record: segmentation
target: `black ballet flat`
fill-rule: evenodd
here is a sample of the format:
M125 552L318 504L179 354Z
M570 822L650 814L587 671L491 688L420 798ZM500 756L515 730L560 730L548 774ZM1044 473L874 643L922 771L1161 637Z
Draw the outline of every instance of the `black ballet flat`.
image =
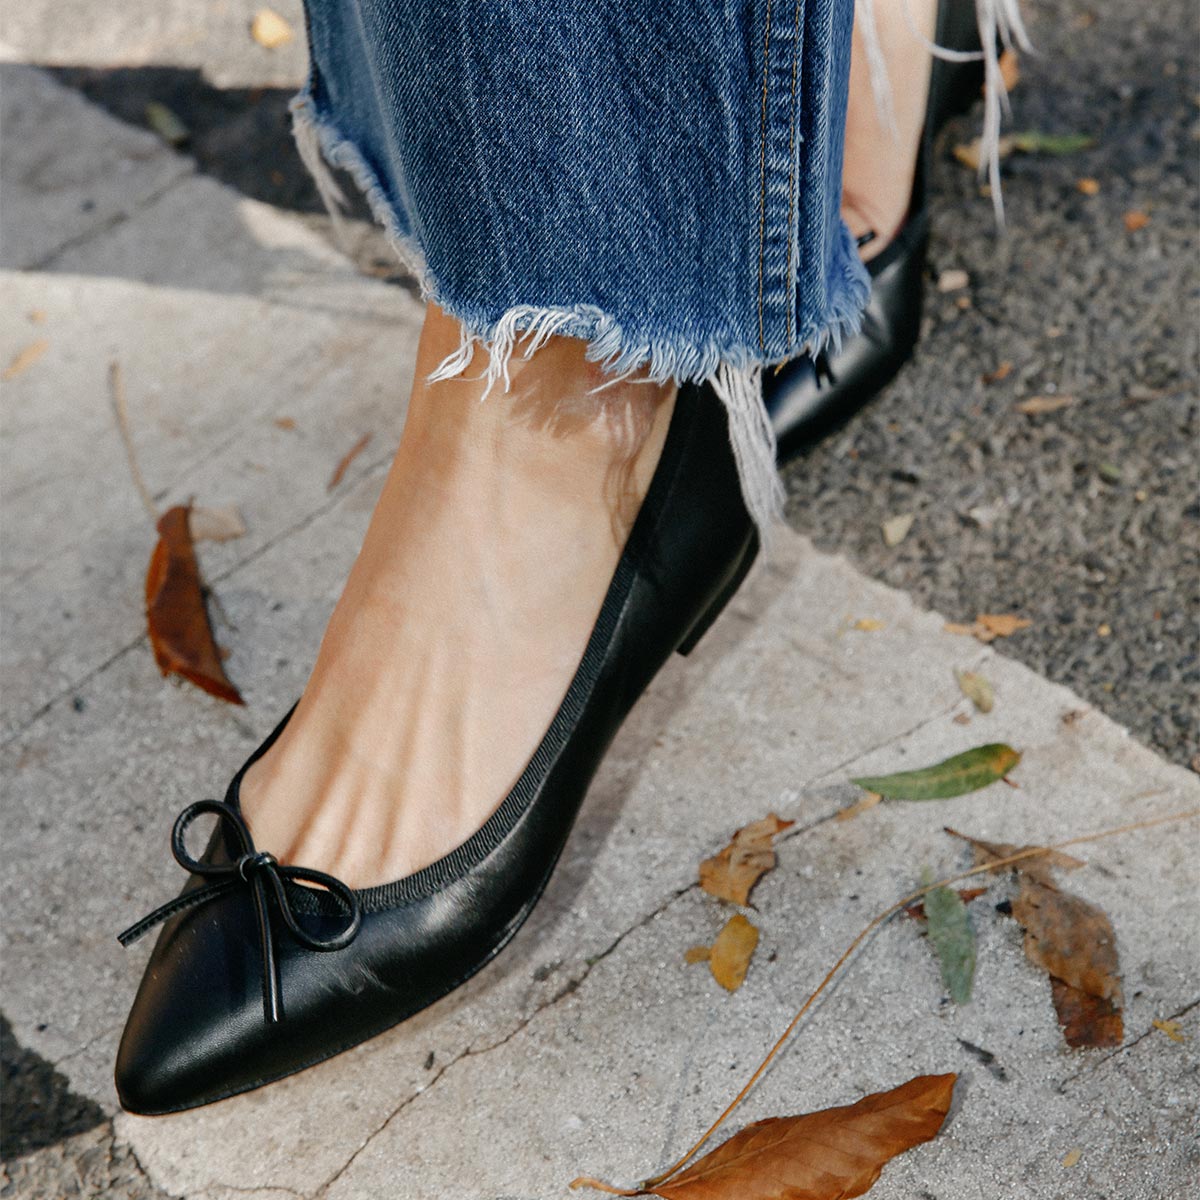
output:
M723 407L708 386L686 385L679 392L662 456L574 678L545 736L513 789L479 831L437 862L391 884L355 891L323 872L283 865L255 847L239 810L239 786L247 770L277 739L287 716L234 777L223 801L201 801L182 812L171 839L174 856L191 874L181 895L120 935L125 944L165 921L144 973L117 1053L116 1085L123 1108L142 1115L166 1114L210 1103L290 1075L375 1036L432 1004L480 970L517 933L547 884L595 771L626 714L673 651L688 654L736 590L756 557L759 539L742 501ZM184 844L189 824L207 813L219 818L205 853L193 860Z
M859 332L843 342L840 349L800 356L763 373L763 395L776 434L779 460L782 466L823 435L840 426L888 384L912 355L919 336L924 294L925 263L929 238L928 179L935 136L951 117L970 108L983 86L982 62L951 63L935 57L932 65L927 113L908 217L889 245L866 264L872 289ZM940 0L936 39L939 45L957 51L979 51L980 43L974 4L961 0Z

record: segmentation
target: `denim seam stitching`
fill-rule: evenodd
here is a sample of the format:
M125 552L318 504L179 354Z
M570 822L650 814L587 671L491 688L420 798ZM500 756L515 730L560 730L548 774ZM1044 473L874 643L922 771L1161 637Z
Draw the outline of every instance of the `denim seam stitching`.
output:
M789 198L787 235L788 239L787 270L784 284L791 293L787 307L787 327L788 347L792 347L795 325L795 314L796 300L792 283L794 241L793 226L797 173L795 157L796 148L797 96L799 49L801 43L800 30L800 16L801 0L795 0L791 101L792 107L789 158Z
M758 320L760 349L765 352L764 300L766 198L767 110L769 75L769 54L772 7L771 0L767 0L763 57L763 80L760 125L760 190L759 205L760 211L758 281Z

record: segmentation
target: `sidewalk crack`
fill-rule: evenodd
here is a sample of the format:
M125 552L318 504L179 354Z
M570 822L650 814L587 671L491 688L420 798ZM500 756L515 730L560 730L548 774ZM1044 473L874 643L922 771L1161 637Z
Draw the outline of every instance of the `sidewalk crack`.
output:
M543 1013L551 1009L578 990L597 966L615 952L628 937L650 923L672 906L678 899L698 886L693 883L673 891L652 910L640 917L630 926L624 930L601 952L586 959L582 971L568 979L553 996L537 1005L498 1040L483 1046L470 1046L445 1063L425 1085L397 1105L362 1141L350 1156L313 1194L317 1197L326 1197L329 1191L376 1138L385 1131L402 1112L420 1098L428 1094L448 1071L464 1060L489 1054L501 1048L520 1034Z
M1091 1074L1103 1067L1113 1060L1126 1055L1147 1038L1158 1031L1152 1023L1137 1036L1105 1056L1083 1066L1076 1072L1059 1083L1055 1089L1063 1095L1070 1086L1084 1076ZM1170 1021L1176 1020L1186 1015L1200 1005L1199 997L1162 1019Z
M55 262L69 252L107 234L135 217L157 202L182 183L196 176L196 166L192 160L186 158L179 173L164 184L143 196L129 208L114 214L109 218L70 238L36 261L20 268L22 272L33 273L53 270Z

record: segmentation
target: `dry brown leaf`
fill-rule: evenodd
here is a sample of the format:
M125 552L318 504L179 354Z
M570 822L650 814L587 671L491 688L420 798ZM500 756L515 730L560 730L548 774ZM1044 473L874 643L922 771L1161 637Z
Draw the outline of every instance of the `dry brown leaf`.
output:
M711 947L706 945L697 945L689 948L684 955L685 963L692 965L703 962L708 962L711 956Z
M1010 375L1013 369L1013 363L1009 361L1003 361L992 371L986 373L981 377L981 381L986 385L994 384L1002 381Z
M1150 219L1149 215L1144 212L1136 210L1127 211L1123 216L1123 222L1125 227L1128 232L1136 232L1142 229L1149 223Z
M1082 1150L1076 1146L1066 1153L1061 1161L1061 1165L1065 1168L1072 1168L1077 1165L1082 1156Z
M214 641L204 601L204 589L189 529L189 506L175 506L166 511L157 523L159 538L150 560L145 587L148 630L156 661L163 675L178 674L216 697L238 705L245 703L225 674Z
M704 860L699 866L699 882L703 890L716 897L741 905L748 904L751 891L761 876L772 869L776 863L776 856L772 846L774 836L794 825L773 813L740 829L734 834L729 844L716 855Z
M709 964L714 979L729 992L737 991L744 981L751 959L759 941L759 930L740 912L729 919L712 944L709 955Z
M1101 186L1098 180L1090 177L1084 177L1077 180L1076 187L1079 192L1087 196L1094 196L1100 193Z
M257 43L267 49L275 49L290 42L295 37L291 26L280 14L269 8L263 8L257 12L252 21L250 29L251 35Z
M274 423L280 430L287 431L294 431L297 426L295 419L289 416L282 416L275 419Z
M347 470L353 461L368 445L373 435L369 433L365 433L338 462L327 485L327 491L331 492L342 482Z
M1010 92L1020 83L1020 75L1019 58L1017 52L1011 48L1006 48L1000 55L998 64L1000 76L1003 82L1005 90Z
M1013 914L1026 932L1026 952L1030 960L1044 967L1050 975L1091 996L1120 1003L1121 990L1115 934L1107 914L1102 909L1027 873L1021 874L1018 894L1013 903Z
M1050 979L1052 1000L1067 1045L1073 1048L1115 1048L1121 1045L1123 1038L1123 1020L1118 1002L1091 995L1051 975Z
M50 344L47 339L42 338L29 343L16 354L0 376L0 380L7 382L17 377L38 361L46 352L49 348Z
M1014 404L1014 410L1024 415L1040 415L1055 412L1073 406L1077 402L1076 397L1068 395L1031 396Z
M920 1076L890 1091L868 1095L854 1104L793 1117L771 1118L750 1125L680 1173L644 1193L675 1200L848 1200L869 1191L889 1159L937 1136L951 1104L956 1075Z
M1012 905L1012 914L1025 931L1024 948L1030 961L1046 970L1050 977L1053 1002L1068 1045L1075 1047L1100 1047L1119 1046L1123 1037L1120 976L1115 936L1109 917L1101 909L1073 895L1059 890L1052 878L1052 869L1074 869L1083 865L1082 861L1060 851L1049 851L1011 864L1019 879L1018 894ZM1035 847L987 842L947 828L947 832L972 844L978 866L1005 859Z
M990 634L995 637L1008 637L1018 631L1032 626L1032 620L1011 614L979 614L976 619L977 624L981 625Z
M236 505L227 505L220 507L191 507L189 518L189 530L193 542L205 540L221 543L244 536L247 530L241 514Z

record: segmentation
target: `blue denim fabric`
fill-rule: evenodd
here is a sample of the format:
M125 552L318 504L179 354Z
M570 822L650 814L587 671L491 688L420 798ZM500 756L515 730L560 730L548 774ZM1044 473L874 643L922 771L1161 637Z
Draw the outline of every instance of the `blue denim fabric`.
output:
M854 0L488 0L307 0L311 79L294 104L298 135L315 135L326 160L351 172L398 245L418 267L423 289L501 359L524 330L588 338L590 355L615 373L643 369L652 379L721 379L743 475L771 470L769 429L749 409L759 369L853 328L869 289L857 251L840 218L841 166ZM463 369L471 349L467 344L446 373Z

